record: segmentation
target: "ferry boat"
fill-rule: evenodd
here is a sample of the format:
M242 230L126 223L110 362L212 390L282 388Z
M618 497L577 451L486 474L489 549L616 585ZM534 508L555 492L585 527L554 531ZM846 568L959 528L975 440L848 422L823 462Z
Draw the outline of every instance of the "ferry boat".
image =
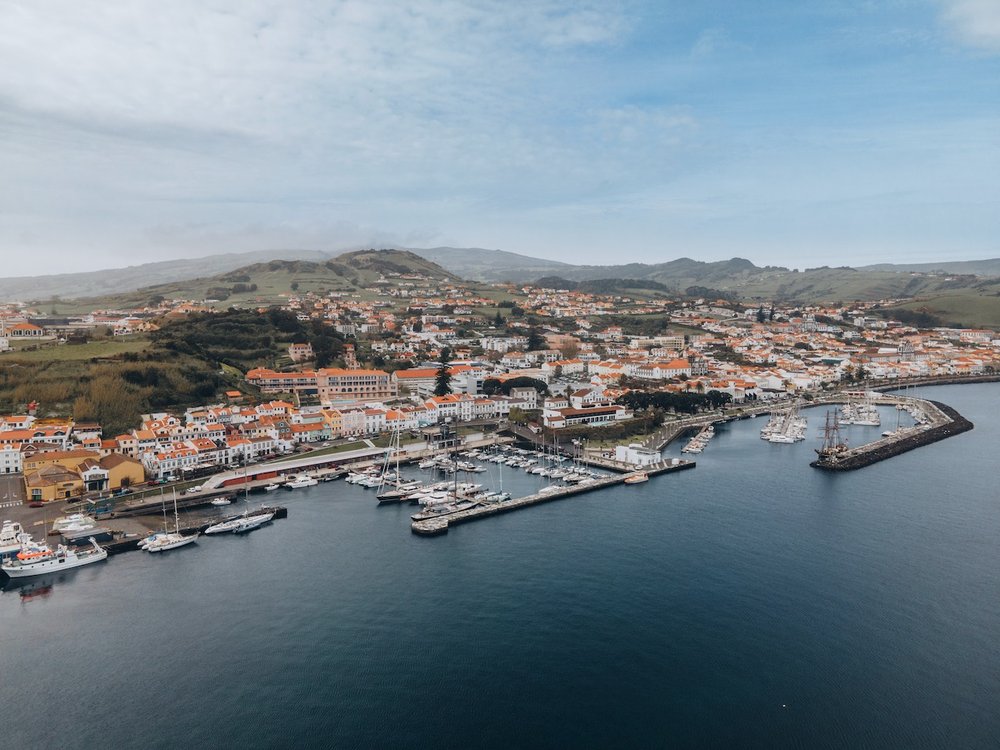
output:
M92 549L76 550L60 544L54 551L45 546L32 549L27 547L14 558L1 564L0 569L10 578L25 578L82 566L106 559L108 555L107 551L99 546L95 539L90 537Z
M628 476L623 480L625 484L636 484L645 482L649 480L649 475L645 472L637 472Z

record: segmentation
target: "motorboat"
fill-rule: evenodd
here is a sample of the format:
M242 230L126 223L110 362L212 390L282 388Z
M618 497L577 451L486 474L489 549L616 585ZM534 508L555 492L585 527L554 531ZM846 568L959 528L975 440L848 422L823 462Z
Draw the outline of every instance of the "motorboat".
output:
M650 479L647 472L635 472L626 477L623 481L626 484L636 484L646 482Z
M319 481L307 474L302 474L304 475L293 476L283 485L287 488L294 489L314 486L318 484Z
M96 524L95 520L91 517L81 513L75 513L56 519L52 524L52 532L55 534L60 534L64 532L71 532L88 530L94 528Z
M211 500L210 504L214 506L228 506L233 500L229 497L221 497Z
M276 483L265 485L264 490L266 492L271 492L279 489L281 485Z
M10 578L25 578L82 566L106 559L109 553L98 544L92 536L89 540L92 546L86 549L78 550L60 544L54 551L47 547L33 548L25 548L12 559L0 564L0 569Z

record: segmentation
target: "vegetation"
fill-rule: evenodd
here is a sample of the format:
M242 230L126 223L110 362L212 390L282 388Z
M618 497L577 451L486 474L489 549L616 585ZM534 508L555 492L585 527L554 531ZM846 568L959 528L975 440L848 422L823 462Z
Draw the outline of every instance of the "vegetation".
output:
M717 409L731 402L732 398L730 394L713 389L706 393L686 392L677 393L662 391L653 392L643 391L631 391L621 396L617 402L637 411L647 409L692 414L708 409Z
M483 393L486 395L494 395L499 393L505 396L509 396L513 388L532 387L542 395L549 393L547 384L540 380L526 376L521 376L502 381L495 378L489 378L484 381L483 386Z
M222 313L207 313L193 314L163 327L152 335L153 344L165 351L190 355L209 362L229 364L244 371L259 366L272 366L277 357L282 356L290 343L310 343L314 349L317 367L325 367L342 353L342 337L333 329L321 321L300 321L293 313L275 308L260 314L255 310L242 310L234 308Z
M449 364L451 356L451 351L449 347L443 347L440 353L440 360L435 379L435 387L433 392L435 396L443 396L448 394L452 391L450 386L452 377L449 371Z

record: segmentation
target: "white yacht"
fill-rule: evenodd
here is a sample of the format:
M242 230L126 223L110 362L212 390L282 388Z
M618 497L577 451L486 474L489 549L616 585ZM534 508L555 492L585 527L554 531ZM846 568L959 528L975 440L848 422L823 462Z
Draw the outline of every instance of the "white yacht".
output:
M140 542L139 548L151 552L161 552L181 547L196 541L199 535L197 531L190 535L181 534L179 528L179 519L175 492L173 498L175 521L175 532L169 532L166 528L166 517L164 505L164 533L155 533Z
M232 530L234 534L244 533L260 527L272 520L274 516L273 512L270 511L266 512L260 512L237 519L237 526Z
M293 476L283 485L288 488L294 489L314 486L319 484L319 481L307 474L301 474L303 475Z
M191 535L185 535L174 532L167 532L169 533L157 534L154 539L143 548L149 552L159 552L173 549L187 545L196 541L198 536L197 532Z
M22 545L30 541L30 535L27 534L20 523L7 520L3 522L2 528L0 528L0 558L12 556L21 550Z
M263 511L249 512L246 514L225 520L208 527L204 532L207 535L212 535L231 532L238 533L256 528L272 520L274 515L274 511Z
M52 525L52 531L56 533L82 531L91 529L95 527L96 523L94 519L81 513L75 513L56 519Z
M108 555L107 551L100 547L92 536L90 540L92 548L77 551L61 544L54 551L46 547L32 549L26 548L12 559L3 563L0 568L9 578L25 578L77 567L104 560Z

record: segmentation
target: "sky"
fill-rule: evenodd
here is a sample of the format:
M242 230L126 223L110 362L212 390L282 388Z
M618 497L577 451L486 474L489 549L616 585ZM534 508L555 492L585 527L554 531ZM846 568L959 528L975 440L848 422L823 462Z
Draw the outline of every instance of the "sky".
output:
M358 0L115 0L3 0L0 4L0 255L5 276L89 270L216 253L292 247L331 251L353 246L480 247L580 263L660 262L679 257L716 260L733 257L797 267L1000 257L1000 0L652 0Z

